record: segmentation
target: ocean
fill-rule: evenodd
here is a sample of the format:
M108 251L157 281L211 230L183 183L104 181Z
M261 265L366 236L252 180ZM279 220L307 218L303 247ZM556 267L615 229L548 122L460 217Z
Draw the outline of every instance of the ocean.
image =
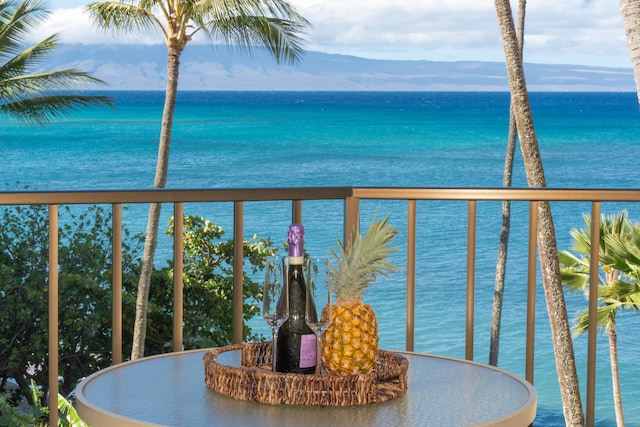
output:
M507 93L423 92L179 92L176 110L167 188L222 188L320 186L448 187L501 187L508 123L509 97ZM3 157L0 178L10 192L27 186L34 190L145 189L152 188L163 101L163 92L106 92L116 100L116 109L98 108L78 112L58 123L40 127L4 121L0 130ZM532 110L549 188L640 188L637 160L640 156L640 110L635 93L531 93ZM462 202L422 202L418 204L418 267L415 351L464 358L464 310L466 203ZM524 304L527 204L515 203L499 366L524 377ZM479 203L478 260L476 300L475 361L487 363L494 270L500 222L500 202ZM535 384L538 394L537 426L560 426L564 424L544 299L540 285L537 309ZM640 326L640 314L624 312L618 319L619 352L623 401L627 425L640 425L640 353L634 335ZM364 297L378 313L382 348L404 349L405 308L404 275L378 281ZM341 205L336 202L313 202L303 208L309 252L326 255L341 235ZM247 203L245 233L285 241L289 216L289 203ZM607 338L599 335L596 426L614 426ZM570 229L584 226L581 214L590 212L589 204L553 204L559 249L571 249ZM363 202L363 223L375 212L391 212L391 221L401 230L396 243L403 248L406 211L404 202ZM221 225L231 236L232 214L230 206L205 206L187 205L185 213L202 215ZM147 207L133 204L125 214L125 225L132 231L144 231ZM586 383L586 337L577 337L575 343L583 391ZM566 298L571 319L587 304L582 295L570 295ZM527 186L519 149L514 164L514 187ZM603 214L628 209L632 220L640 221L639 207L602 204ZM156 259L162 262L170 257L169 240L161 242ZM268 326L257 318L250 325L268 336ZM166 227L170 209L164 208L161 226ZM394 262L403 267L402 254Z

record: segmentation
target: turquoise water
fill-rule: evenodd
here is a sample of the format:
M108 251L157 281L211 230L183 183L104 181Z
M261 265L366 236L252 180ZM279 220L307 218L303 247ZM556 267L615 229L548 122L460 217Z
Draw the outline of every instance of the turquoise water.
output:
M342 185L381 186L500 187L508 122L508 93L184 92L179 95L173 138L168 188L222 188ZM17 181L38 190L145 189L152 186L163 96L161 92L112 92L118 107L85 111L55 125L31 127L5 121L0 129L4 160L0 169L0 179L15 190ZM531 95L535 123L549 187L640 188L637 160L640 156L640 113L635 93L535 93ZM418 204L418 271L416 319L416 350L464 358L464 317L466 204L457 202L422 202ZM528 205L515 203L499 366L524 376L524 291ZM494 269L500 223L500 203L479 204L475 348L476 361L487 362ZM564 425L544 299L540 289L537 310L535 385L539 395L537 426ZM404 274L380 281L364 297L378 313L383 348L404 349ZM625 312L619 319L620 356L624 406L628 425L640 425L640 370L636 363L640 355L634 336L640 325L640 315ZM338 202L305 203L304 216L310 252L325 253L341 235L342 207ZM289 203L247 203L245 233L271 237L276 241L284 240L289 218ZM606 337L598 339L598 389L597 426L614 425ZM586 204L553 204L560 250L570 248L569 229L583 226L581 214L591 208ZM397 245L405 245L405 204L400 202L363 202L363 221L377 209L392 212L392 222L400 228ZM186 212L207 216L231 232L231 206L187 205ZM144 231L146 208L134 204L124 216L129 229ZM585 372L586 336L575 340L581 375ZM519 152L514 169L514 186L527 186ZM569 296L568 309L572 317L586 304L581 296ZM168 241L160 244L158 260L170 257ZM628 206L632 220L640 220L640 208ZM603 203L603 213L619 210L620 206ZM394 261L402 267L405 261L400 254ZM260 320L254 327L268 331ZM164 225L171 211L164 209Z

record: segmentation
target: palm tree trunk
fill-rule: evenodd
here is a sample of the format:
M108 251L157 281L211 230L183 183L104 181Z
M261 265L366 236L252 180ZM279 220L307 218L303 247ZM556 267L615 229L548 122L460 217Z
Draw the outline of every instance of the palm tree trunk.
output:
M638 99L640 103L640 0L620 0L620 7L626 35L628 47L633 67Z
M144 350L146 335L149 293L151 278L153 271L155 250L157 245L161 204L157 203L151 203L149 211L143 258L140 277L138 285L136 304L136 312L131 359L133 360L144 356ZM175 52L169 49L167 65L167 82L158 154L154 184L154 188L164 188L167 180L172 127L178 88L179 64L180 52Z
M494 289L494 299L492 313L489 362L490 365L497 366L498 362L502 311L505 281L505 277L510 229L510 201L503 201L502 206L502 223L497 262L496 267L496 275ZM513 166L517 135L513 105L510 105L510 117L507 148L505 156L503 179L503 187L511 187ZM524 31L526 4L526 0L520 0L518 14L518 38L521 55L523 51Z
M624 427L625 425L622 403L620 383L617 350L617 335L615 323L615 318L610 323L608 332L610 355L610 359L612 379L612 385L617 427Z
M584 426L584 417L581 401L570 327L568 319L562 285L554 226L549 202L541 202L538 206L538 243L545 296L551 328L558 377L563 403L564 417L567 426ZM542 161L540 155L524 74L523 64L509 0L494 0L504 46L507 72L511 91L517 127L529 187L545 187L546 183Z

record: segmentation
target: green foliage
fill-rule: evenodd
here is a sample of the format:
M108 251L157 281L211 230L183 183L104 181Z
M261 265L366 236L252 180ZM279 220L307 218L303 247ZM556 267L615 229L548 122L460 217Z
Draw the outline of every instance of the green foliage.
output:
M355 230L347 246L338 240L339 253L331 249L330 252L337 267L333 265L329 266L328 276L337 298L342 299L356 298L361 296L366 289L375 282L377 275L387 276L391 273L399 272L401 270L387 259L391 254L400 250L389 246L397 234L397 229L388 223L389 213L381 220L376 222L376 217L373 218L364 236L362 236L359 229Z
M606 331L615 324L615 317L618 309L640 310L640 224L628 220L626 210L618 214L600 217L599 265L603 269L594 274L598 274L598 297L597 324L599 329ZM563 284L571 291L588 293L590 276L591 224L591 217L585 214L584 219L586 227L579 230L575 229L570 232L574 240L573 253L565 250L559 254ZM588 330L588 310L584 310L577 318L574 329L577 336Z
M11 403L4 395L0 394L0 425L8 427L26 427L35 425L34 417L30 414L21 414L16 407L11 404Z
M10 427L44 427L48 426L48 418L49 408L40 403L44 393L38 388L32 379L30 382L30 390L31 400L34 402L29 413L21 414L16 407L11 404L1 393L0 396L0 425ZM58 393L57 407L59 414L58 427L90 427L79 416L72 403Z
M59 248L59 347L59 374L65 379L59 388L65 396L71 392L79 379L111 364L112 314L112 242L111 216L102 207L94 206L60 207ZM0 208L0 350L0 385L10 378L15 380L23 392L28 389L28 383L31 378L46 391L48 379L47 339L48 319L48 211L46 206L35 205ZM233 258L233 240L223 240L224 232L220 227L201 217L187 216L184 222L184 349L224 345L232 342ZM154 271L151 290L147 339L147 353L154 354L172 350L173 296L173 269L170 261L167 267ZM124 228L123 245L123 352L131 348L138 274L143 236L131 234ZM260 284L252 278L263 268L265 256L274 251L269 240L255 237L244 242L245 268L243 289L245 322L258 314L262 293ZM242 334L245 340L258 339L246 325ZM173 218L167 234L172 235Z
M297 62L300 58L304 42L301 36L311 25L289 2L278 0L255 0L219 1L215 0L187 1L146 0L144 1L96 1L87 5L86 10L96 26L116 34L121 34L141 32L146 33L155 28L160 30L171 53L180 55L188 43L198 33L203 33L212 43L217 44L221 42L251 52L263 47L278 61Z
M60 374L65 380L61 387L64 394L70 393L78 379L111 364L111 285L112 265L110 216L102 207L92 206L69 207L64 205L60 210L59 247L59 320L60 342L59 346ZM0 379L13 378L22 390L27 390L27 379L34 379L38 384L45 385L48 380L48 234L48 211L46 205L4 207L0 211L1 224L0 231ZM138 259L136 246L140 244L142 237L132 237L128 236L123 246L123 275L126 280L137 275Z
M202 348L225 345L232 342L233 284L233 240L223 240L224 232L221 227L199 216L184 216L184 264L183 273L184 295L184 323L183 332L185 349ZM173 268L170 262L169 266L154 274L150 294L149 324L153 326L147 332L147 350L156 351L170 351L172 331L171 323L173 308ZM271 246L271 241L254 236L252 240L243 241L245 263L243 285L243 317L245 321L243 336L244 340L254 340L260 338L253 335L245 322L260 313L261 285L251 278L263 268L266 256L275 251ZM171 218L167 235L173 235L174 219Z
M90 96L74 94L64 94L51 92L57 90L75 88L84 83L94 84L103 82L84 72L71 69L45 72L41 70L42 60L52 53L56 46L57 36L51 36L24 50L24 46L28 41L29 35L39 24L47 19L48 13L44 8L46 2L33 0L13 1L2 0L0 4L0 117L6 116L29 122L42 124L64 116L74 109L96 105L112 105L111 99L103 96Z

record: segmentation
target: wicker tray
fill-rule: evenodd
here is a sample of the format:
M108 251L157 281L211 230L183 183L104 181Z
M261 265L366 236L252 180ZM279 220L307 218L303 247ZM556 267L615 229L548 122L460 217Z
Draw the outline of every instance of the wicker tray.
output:
M378 356L378 369L370 374L363 374L343 376L288 374L271 372L271 342L261 343L239 344L217 348L206 353L204 357L205 385L212 390L236 399L260 402L264 403L319 406L345 406L364 405L384 402L405 394L407 389L407 375L408 363L407 359L395 353L380 350ZM222 352L242 350L242 363L240 367L219 364L216 359Z

